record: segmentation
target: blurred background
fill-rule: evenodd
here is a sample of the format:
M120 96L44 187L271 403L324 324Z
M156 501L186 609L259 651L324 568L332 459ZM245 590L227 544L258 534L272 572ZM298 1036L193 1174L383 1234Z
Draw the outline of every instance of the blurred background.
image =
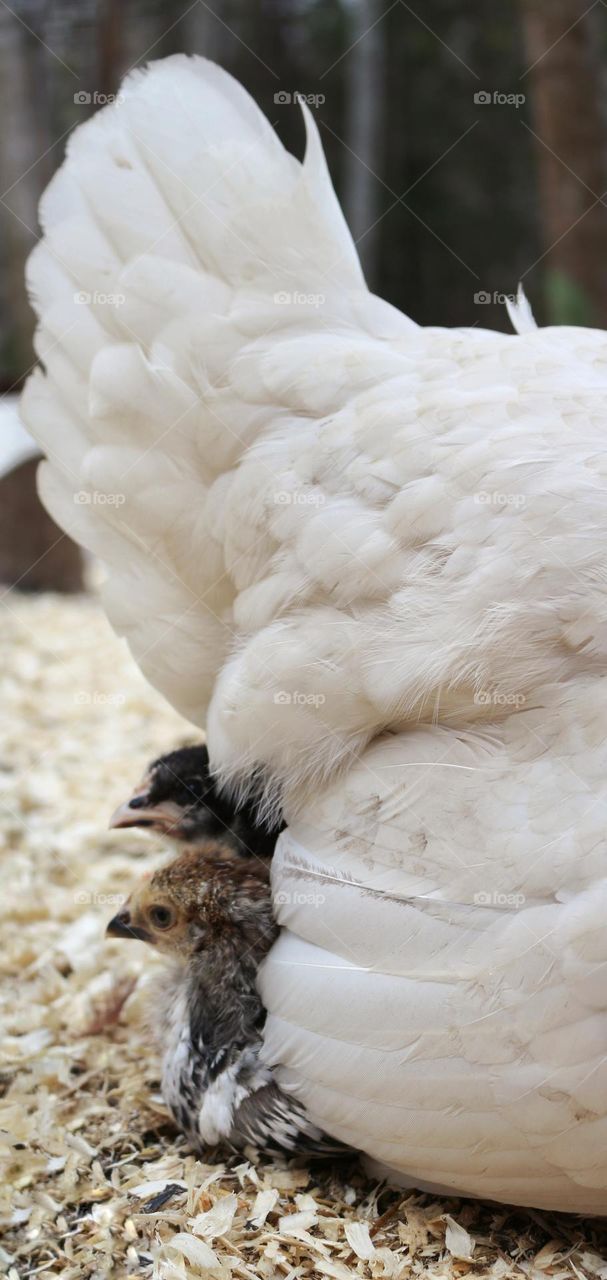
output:
M341 0L51 0L2 0L0 7L0 386L4 444L0 449L0 580L26 587L80 586L79 568L65 539L32 570L28 567L56 533L36 508L33 464L15 424L14 398L32 364L32 317L23 286L24 262L37 237L37 204L42 191L62 159L70 132L116 92L128 69L177 51L205 53L239 77L264 109L289 148L301 155L304 134L296 95L305 96L317 118L333 178L362 257L369 286L422 323L510 328L502 299L522 280L541 323L607 324L607 17L605 0ZM28 538L16 548L9 532L27 511Z

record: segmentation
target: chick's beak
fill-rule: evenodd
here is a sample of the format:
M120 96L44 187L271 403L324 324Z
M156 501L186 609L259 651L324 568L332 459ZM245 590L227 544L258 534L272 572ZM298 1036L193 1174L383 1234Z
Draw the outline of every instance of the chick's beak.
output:
M182 816L181 811L177 805L170 802L166 802L156 805L147 804L147 795L137 792L130 800L121 804L113 813L109 825L110 829L137 827L153 827L169 835L177 827Z
M129 909L124 908L111 919L106 928L106 935L114 937L135 939L147 942L153 941L150 934L147 931L132 924Z

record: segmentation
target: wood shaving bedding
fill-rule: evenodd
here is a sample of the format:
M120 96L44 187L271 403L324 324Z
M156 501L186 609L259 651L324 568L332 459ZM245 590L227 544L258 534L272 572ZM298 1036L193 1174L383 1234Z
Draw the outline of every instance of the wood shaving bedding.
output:
M149 689L92 598L25 597L12 592L3 603L3 717L0 726L0 847L2 851L2 1042L0 1064L0 1155L2 1160L0 1272L13 1280L37 1276L76 1280L134 1277L174 1280L197 1276L218 1280L302 1280L310 1277L374 1280L427 1277L443 1280L470 1275L507 1280L510 1276L607 1279L607 1227L602 1223L399 1191L369 1179L356 1161L325 1168L210 1152L206 1162L195 1158L175 1130L159 1096L158 1069L145 1024L145 984L156 961L147 948L104 940L104 927L143 870L153 869L166 854L161 843L139 832L108 832L107 820L154 754L197 736Z

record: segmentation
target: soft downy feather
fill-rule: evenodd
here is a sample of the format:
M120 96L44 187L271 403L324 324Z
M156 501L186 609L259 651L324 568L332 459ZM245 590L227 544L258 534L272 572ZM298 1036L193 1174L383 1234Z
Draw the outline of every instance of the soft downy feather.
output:
M514 330L518 334L534 331L538 328L530 305L525 293L522 283L519 283L516 298L505 297L506 308Z

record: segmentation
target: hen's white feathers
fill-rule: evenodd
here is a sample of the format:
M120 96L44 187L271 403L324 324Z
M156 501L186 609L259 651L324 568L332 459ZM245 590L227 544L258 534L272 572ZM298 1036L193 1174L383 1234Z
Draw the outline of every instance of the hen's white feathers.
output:
M521 282L519 284L515 300L506 296L506 307L513 327L516 333L521 334L536 330L538 326L534 318L532 310Z
M350 313L347 290L364 290L359 263L331 187L315 125L307 112L308 147L303 167L285 152L270 125L238 84L213 64L178 56L128 78L118 102L97 115L72 137L66 162L49 187L40 210L45 237L30 260L29 284L41 321L36 345L46 371L29 380L22 411L48 457L40 481L43 498L65 529L105 560L109 570L105 601L111 621L126 637L147 676L192 720L202 723L217 670L236 637L233 610L238 587L256 559L246 531L236 546L231 532L218 535L211 513L223 507L224 475L267 426L273 408L264 395L246 398L247 366L261 362L263 342L271 352L270 328L299 330L311 310L297 300L325 288L331 320ZM271 538L255 536L258 563L265 564L275 548ZM273 297L288 292L295 301L287 306ZM398 314L384 308L390 324Z
M607 1172L604 1158L607 996L605 813L607 805L606 681L587 678L537 690L534 703L494 729L492 739L429 725L412 734L378 738L344 778L325 790L280 838L273 871L282 936L262 970L262 994L273 1012L265 1035L268 1060L289 1064L281 1080L338 1137L347 1137L414 1183L519 1203L604 1213Z
M602 527L602 419L606 358L603 335L580 330L531 331L523 300L516 305L523 340L482 331L421 330L366 291L354 248L332 190L315 124L308 111L305 164L293 160L243 89L212 64L177 56L129 78L120 101L79 130L42 204L45 239L33 255L29 278L41 321L38 343L48 375L36 375L25 395L23 414L50 458L40 479L44 498L58 520L109 564L105 606L147 675L188 718L207 725L213 758L224 779L242 788L253 765L263 767L270 793L306 794L383 728L436 719L495 717L477 696L491 687L509 698L604 660L607 617L598 529Z
M265 968L264 995L271 1014L267 1053L288 1068L287 1082L323 1127L417 1181L550 1207L600 1211L605 1197L605 787L607 616L605 525L607 342L603 333L574 328L537 330L523 296L509 308L518 337L473 330L421 329L366 290L355 249L332 191L316 127L308 111L306 161L294 161L240 85L204 60L175 57L130 77L119 100L78 131L42 205L44 239L32 257L28 279L41 321L36 345L45 368L28 383L22 412L47 456L40 481L44 499L60 524L107 563L106 610L148 677L189 719L207 727L212 761L235 790L264 775L270 797L282 795L305 866L286 841L275 871L285 933Z

